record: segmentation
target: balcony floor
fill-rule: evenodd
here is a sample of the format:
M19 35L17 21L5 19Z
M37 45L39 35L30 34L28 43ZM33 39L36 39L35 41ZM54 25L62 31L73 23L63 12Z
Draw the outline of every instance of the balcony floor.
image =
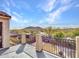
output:
M18 45L7 48L0 49L0 58L59 58L59 57L55 55L45 51L40 52L36 52L36 51L35 47L28 44L18 44Z

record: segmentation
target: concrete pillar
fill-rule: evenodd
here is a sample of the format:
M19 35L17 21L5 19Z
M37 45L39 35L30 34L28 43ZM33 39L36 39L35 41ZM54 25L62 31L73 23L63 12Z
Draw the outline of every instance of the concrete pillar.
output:
M36 34L36 51L41 52L43 48L43 44L41 34Z
M77 36L76 39L76 58L79 58L79 36Z
M23 34L22 35L21 43L26 43L26 36L27 35Z

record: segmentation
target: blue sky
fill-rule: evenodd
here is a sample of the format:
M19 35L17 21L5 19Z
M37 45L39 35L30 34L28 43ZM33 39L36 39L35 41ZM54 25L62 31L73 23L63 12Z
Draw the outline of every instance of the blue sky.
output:
M21 28L27 27L30 26L38 26L45 27L49 26L56 27L79 27L79 0L0 0L0 10L3 11L4 11L10 15L11 15L12 19L11 17L10 24L10 29Z

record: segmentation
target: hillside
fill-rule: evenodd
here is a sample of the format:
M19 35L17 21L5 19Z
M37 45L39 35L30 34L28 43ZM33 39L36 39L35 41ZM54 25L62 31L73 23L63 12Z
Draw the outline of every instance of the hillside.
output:
M26 30L42 30L44 28L39 27L35 27L32 26L24 28Z

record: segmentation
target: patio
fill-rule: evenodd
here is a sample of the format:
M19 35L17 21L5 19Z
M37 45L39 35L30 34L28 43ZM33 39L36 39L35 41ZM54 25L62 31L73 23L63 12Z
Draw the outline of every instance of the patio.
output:
M36 52L36 48L35 47L28 44L18 44L18 45L7 48L4 48L0 49L0 58L61 58L55 55L50 53L43 50L42 52Z

